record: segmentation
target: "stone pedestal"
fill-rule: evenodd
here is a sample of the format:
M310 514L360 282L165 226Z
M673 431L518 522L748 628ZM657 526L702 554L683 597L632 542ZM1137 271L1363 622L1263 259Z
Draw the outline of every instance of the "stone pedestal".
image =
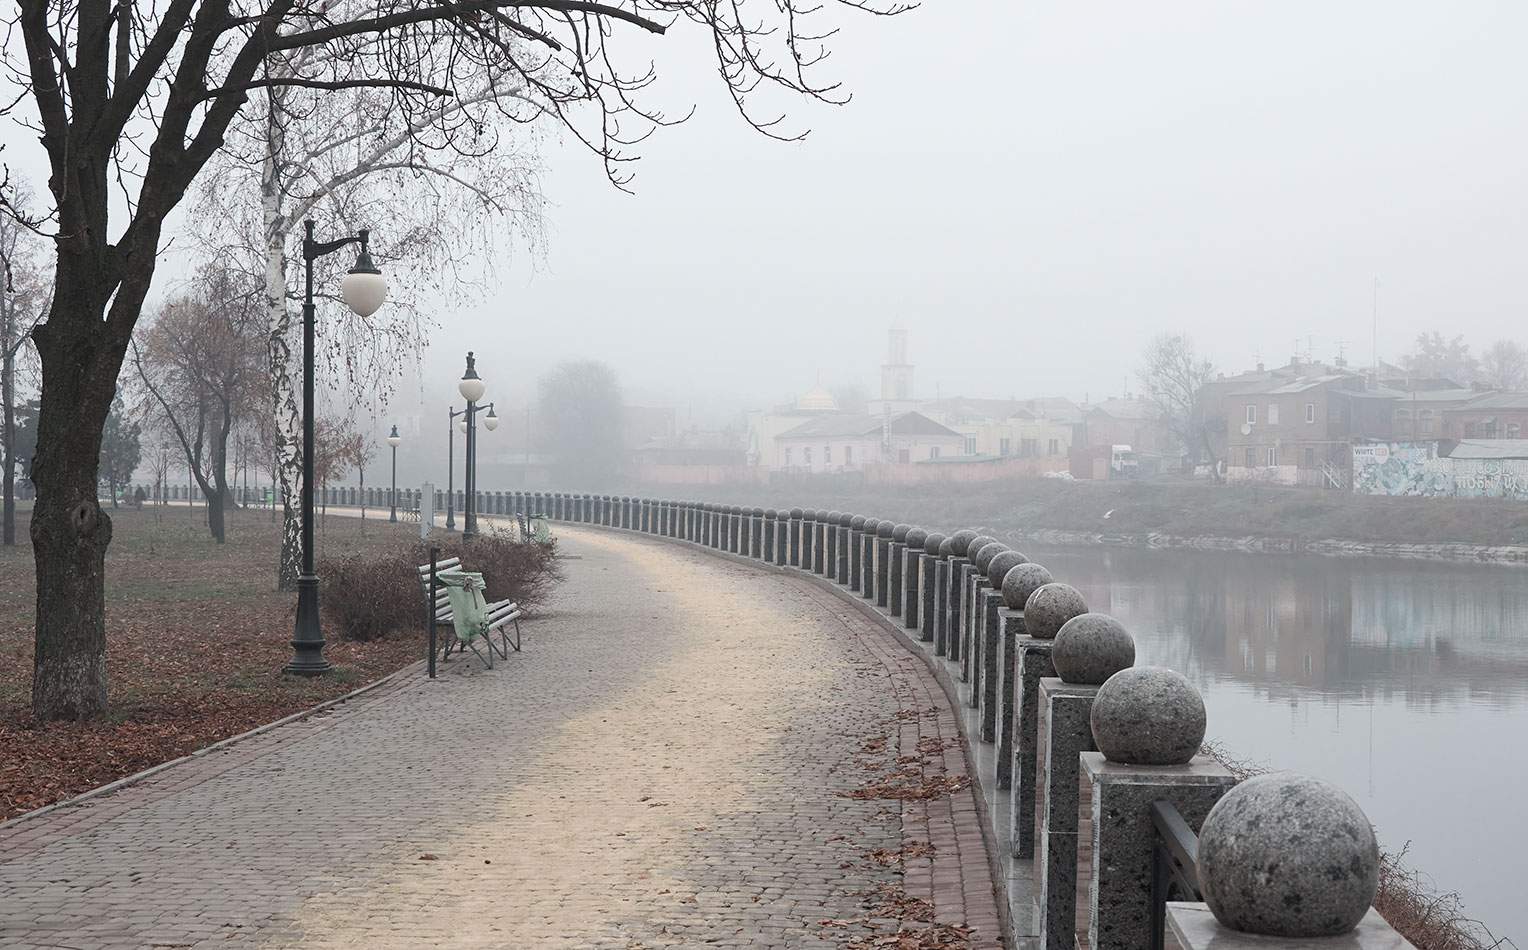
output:
M1059 678L1044 678L1040 684L1040 701L1045 711L1042 740L1044 750L1040 854L1036 869L1040 880L1040 920L1039 947L1043 950L1074 950L1076 944L1077 880L1079 851L1080 753L1094 750L1090 724L1091 707L1099 686L1076 686L1063 683Z
M936 581L939 558L935 555L925 552L922 558L921 618L920 639L926 642L932 642L934 638L936 607Z
M936 656L948 656L948 617L950 566L949 558L939 558L936 564L934 602L934 639Z
M904 564L907 545L899 542L890 542L890 549L888 597L889 595L889 612L892 617L899 617L903 614L904 600L903 586L905 578Z
M826 553L827 525L821 520L817 520L813 525L812 571L819 575L826 575Z
M1038 749L1039 745L1040 683L1042 679L1056 677L1050 655L1054 640L1037 640L1026 635L1015 640L1015 720L1012 765L1013 853L1016 857L1033 859L1035 852Z
M965 601L964 591L968 582L967 568L971 565L967 558L950 558L949 596L948 611L947 658L953 661L961 660L964 648L962 640L962 605Z
M850 549L849 586L851 591L860 593L862 585L862 561L864 544L863 531L859 529L851 529L850 536Z
M987 579L973 564L971 568L970 582L966 592L965 616L961 662L961 677L963 682L975 682L979 677L981 616L980 611L981 593L989 587Z
M836 549L837 553L837 561L836 578L838 584L846 586L850 583L851 564L850 547L851 533L849 528L841 525L836 529L837 539Z
M1167 926L1183 950L1415 950L1414 946L1397 932L1372 907L1352 932L1340 936L1315 938L1278 938L1241 933L1225 927L1216 920L1206 904L1201 903L1169 902L1166 907Z
M822 563L822 569L818 571L830 580L835 578L837 569L838 529L837 524L831 521L823 524L822 528L824 541Z
M862 538L861 569L861 594L864 599L874 601L877 597L877 590L876 553L878 545L878 540L873 532L865 531Z
M995 772L998 790L1011 789L1014 737L1018 691L1015 687L1017 641L1025 636L1023 613L1000 606L997 610L999 629L997 673L996 721L994 739L997 755Z
M981 711L980 739L992 743L995 733L997 693L998 642L1000 631L999 611L1004 607L1004 601L1000 591L987 587L977 594L979 625L976 632L976 650L979 662L973 669L976 687L972 692L971 705Z
M1097 752L1083 752L1080 757L1082 774L1090 787L1092 816L1092 846L1089 927L1090 950L1129 950L1150 945L1151 893L1155 832L1149 807L1156 800L1172 804L1196 835L1212 806L1237 783L1233 775L1211 757L1199 755L1183 766L1134 765L1112 762Z
M917 631L919 624L921 560L923 556L923 551L909 546L904 554L905 569L904 573L903 608L904 628Z
M891 553L893 545L888 539L876 538L875 576L876 606L888 609L891 603L890 590L891 574L890 567Z

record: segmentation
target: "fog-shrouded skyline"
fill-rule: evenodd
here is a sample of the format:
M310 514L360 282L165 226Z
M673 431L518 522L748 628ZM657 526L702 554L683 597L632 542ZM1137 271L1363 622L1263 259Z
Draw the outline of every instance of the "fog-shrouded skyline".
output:
M483 297L442 306L423 368L401 368L392 412L422 412L448 398L469 348L500 400L527 400L539 374L565 358L601 359L615 367L630 403L675 406L681 421L718 425L744 408L778 404L816 383L876 390L891 323L906 325L919 396L1067 396L1079 401L1138 391L1142 349L1159 332L1185 332L1226 373L1300 357L1399 360L1423 331L1463 334L1477 352L1524 327L1525 291L1517 277L1528 251L1524 224L1528 64L1514 49L1528 24L1528 10L1505 1L1452 9L1417 3L1230 5L1208 3L999 5L949 0L890 18L846 16L823 74L854 94L842 109L788 102L787 130L812 129L804 143L771 142L737 117L704 47L679 24L667 38L632 37L631 56L654 58L660 77L646 100L673 115L697 105L695 117L642 143L633 196L609 185L597 160L572 140L545 144L548 237L540 256L515 248L496 264Z

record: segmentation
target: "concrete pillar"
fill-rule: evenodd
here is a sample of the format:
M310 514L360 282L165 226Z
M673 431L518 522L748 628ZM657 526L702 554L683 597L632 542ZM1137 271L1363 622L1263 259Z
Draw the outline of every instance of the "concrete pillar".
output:
M793 508L790 512L790 519L789 530L790 534L789 547L789 565L798 568L801 564L801 538L804 515L803 508Z
M906 539L906 548L903 554L904 565L903 592L903 624L905 629L919 630L921 561L928 532L918 527L908 532Z
M1013 856L1032 859L1035 855L1037 771L1039 741L1038 722L1040 713L1039 692L1041 679L1055 678L1055 670L1050 658L1054 640L1041 640L1026 635L1015 638L1015 669L1012 692L1016 693L1010 771L1013 841Z
M814 564L816 571L831 580L835 577L837 560L837 527L841 512L833 510L828 512L825 519L820 518L821 531L824 541L819 551L822 555L820 565Z
M875 564L875 596L876 606L886 609L889 605L890 565L891 541L896 525L889 520L881 520L877 528L875 542L876 549Z
M973 670L976 680L972 695L972 705L980 711L980 734L982 741L993 742L995 737L999 656L999 643L1001 628L999 612L1005 606L1002 592L987 586L979 594L977 644L978 663Z
M750 536L751 540L749 552L751 557L757 560L762 560L766 557L763 552L764 511L762 507L754 506L750 513Z
M889 612L891 617L901 617L905 606L905 595L903 590L905 579L905 569L906 539L912 528L905 524L898 524L894 526L890 545L888 570L889 576Z
M744 540L745 523L744 510L741 506L734 505L731 509L728 550L732 553L737 554L745 553Z
M850 551L852 536L851 524L854 516L850 513L842 513L839 518L835 529L837 537L836 580L839 585L846 586L850 585L852 560Z
M934 639L937 608L936 596L938 557L939 546L947 539L945 535L935 532L929 534L925 540L923 556L920 560L922 571L920 630L920 640L931 643Z
M1090 724L1091 707L1099 687L1066 685L1058 678L1042 679L1040 701L1044 709L1043 738L1044 759L1041 772L1043 809L1036 876L1040 886L1039 950L1076 950L1077 878L1079 856L1080 752L1095 751Z
M766 563L777 563L776 550L776 542L778 537L777 510L771 507L763 510L761 559Z
M776 519L774 536L775 550L775 565L780 566L786 566L789 562L790 509L781 509L776 511Z
M1161 800L1173 805L1196 835L1213 805L1237 783L1235 777L1211 757L1198 754L1186 765L1132 765L1109 761L1099 752L1082 752L1080 758L1081 772L1091 792L1092 842L1088 946L1093 950L1129 950L1150 945L1154 831L1150 803Z
M873 547L869 541L875 535L874 519L867 519L857 516L851 523L852 562L851 567L851 590L860 593L863 598L873 598Z
M962 622L963 605L966 599L964 594L968 581L968 569L971 565L968 559L962 556L953 556L950 560L947 649L946 656L952 661L960 661L964 650Z

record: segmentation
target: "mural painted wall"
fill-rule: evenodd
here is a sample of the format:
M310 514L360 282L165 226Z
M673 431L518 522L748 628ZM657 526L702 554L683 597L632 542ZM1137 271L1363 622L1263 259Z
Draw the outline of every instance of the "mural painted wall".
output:
M1528 460L1454 459L1436 456L1436 442L1353 445L1353 491L1361 494L1435 497L1501 497L1516 500L1528 500Z

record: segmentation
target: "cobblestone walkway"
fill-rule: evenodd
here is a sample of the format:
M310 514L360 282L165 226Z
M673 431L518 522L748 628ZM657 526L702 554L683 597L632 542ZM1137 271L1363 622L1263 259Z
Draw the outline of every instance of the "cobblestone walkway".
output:
M279 727L85 803L0 827L0 945L7 948L338 947L586 948L727 947L780 948L966 946L1001 946L989 871L954 717L923 664L868 618L810 580L772 575L658 541L558 526L570 578L546 614L525 625L525 651L490 671L454 656L434 683L417 668L327 714Z

